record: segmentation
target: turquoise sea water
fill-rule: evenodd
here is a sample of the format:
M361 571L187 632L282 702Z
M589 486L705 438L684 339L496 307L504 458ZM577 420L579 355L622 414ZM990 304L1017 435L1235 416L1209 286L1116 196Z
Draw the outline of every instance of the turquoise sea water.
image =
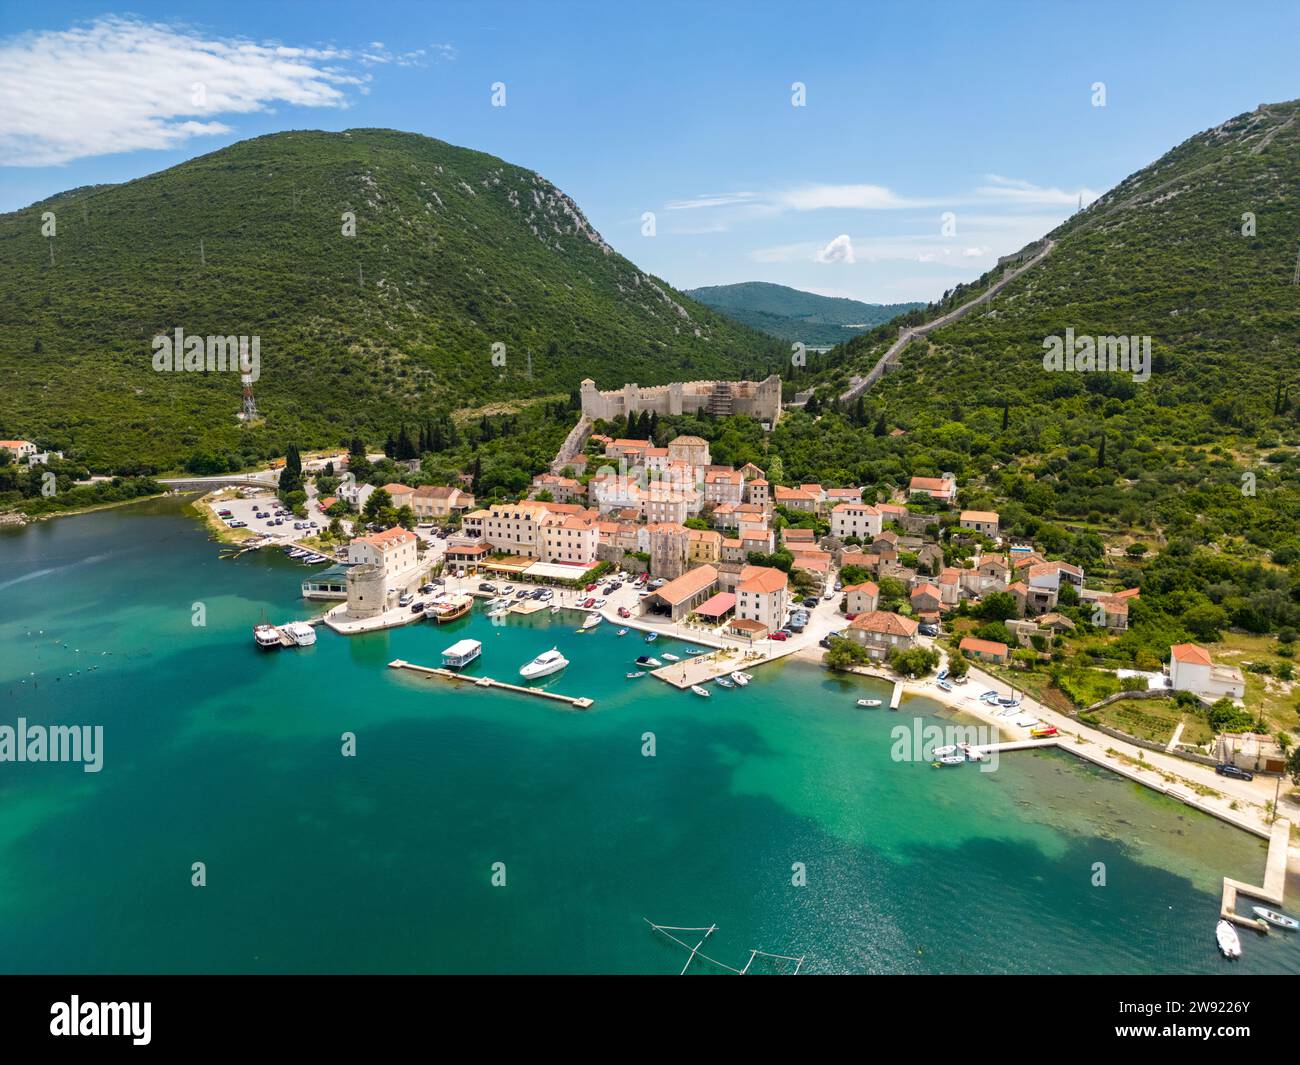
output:
M314 648L258 653L250 626L312 613L297 593L305 569L269 552L228 561L175 500L50 521L0 535L0 721L104 725L104 770L92 775L73 765L0 763L0 968L5 971L182 972L677 972L686 952L652 934L641 918L675 926L717 925L708 952L739 967L754 949L806 957L807 972L1300 972L1300 938L1243 936L1245 959L1227 964L1213 946L1220 877L1260 878L1263 842L1057 752L1006 755L994 774L891 760L891 729L916 717L940 725L936 705L910 699L899 713L856 710L855 698L883 694L883 685L834 677L808 663L762 666L751 686L701 699L651 679L624 679L646 644L607 625L578 636L574 614L491 622L484 616L345 639L323 629ZM573 661L548 687L596 700L586 713L524 696L453 685L385 668L394 657L437 666L441 649L467 634L485 644L475 672L513 681L519 665L555 644ZM207 887L190 886L192 862L206 862ZM357 757L341 757L341 735L356 733ZM792 863L805 864L807 886L792 886ZM505 863L506 886L492 886L495 862ZM644 733L654 733L656 757L643 757ZM1096 862L1105 863L1106 886L1092 886ZM192 625L196 602L206 609L206 626Z

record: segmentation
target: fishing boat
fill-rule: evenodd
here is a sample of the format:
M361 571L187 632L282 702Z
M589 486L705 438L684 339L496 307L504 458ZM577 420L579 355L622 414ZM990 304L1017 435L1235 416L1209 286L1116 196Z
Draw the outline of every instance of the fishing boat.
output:
M634 679L642 677L646 675L646 672L642 670L630 672L626 674L626 679Z
M641 656L636 659L636 665L651 668L658 668L664 664L658 659L650 656Z
M999 697L996 702L1003 707L1012 708L1020 706L1020 701L1016 699L1008 697Z
M937 686L941 689L947 691L953 691L953 685L945 679L939 679L937 682Z
M956 754L950 754L937 757L931 766L938 767L964 764L966 760L965 756Z
M1239 958L1242 953L1239 937L1232 923L1222 918L1216 925L1216 938L1221 952L1228 958Z
M581 631L586 631L592 629L602 623L604 619L602 615L598 613L592 612L586 617L581 626Z
M749 674L739 671L734 671L730 674L730 678L738 687L745 687L752 678Z
M294 646L302 647L314 645L317 635L313 626L305 622L293 621L280 627L281 633L288 638Z
M658 634L654 632L650 632L644 639L644 642L651 643L657 640Z
M627 635L629 630L626 628L622 628L617 631L616 635L620 637Z
M865 708L874 708L882 705L882 700L876 699L867 699L863 698L856 701L856 705Z
M557 672L568 666L569 662L555 647L548 651L544 652L519 669L519 674L522 678L531 680Z
M699 685L691 685L691 690L695 695L708 698L712 695L708 690Z
M1293 931L1300 929L1300 921L1262 906L1255 906L1251 909L1260 918L1270 924L1286 930Z
M732 689L736 687L733 681L724 677L720 677L715 679L715 683L719 686L725 688Z
M671 653L663 653L662 658L666 661L675 663L680 661L680 657Z
M1032 738L1048 738L1058 736L1058 731L1056 727L1048 725L1049 726L1042 726L1031 729L1030 734Z
M254 626L253 631L254 638L258 647L263 650L279 649L283 645L280 630L269 624L263 623Z

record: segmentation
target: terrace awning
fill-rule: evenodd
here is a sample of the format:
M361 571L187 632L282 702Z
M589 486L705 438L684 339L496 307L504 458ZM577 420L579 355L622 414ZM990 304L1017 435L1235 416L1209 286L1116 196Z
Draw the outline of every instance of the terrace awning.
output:
M716 594L694 609L693 613L711 618L720 619L735 609L736 597L734 593L722 592Z

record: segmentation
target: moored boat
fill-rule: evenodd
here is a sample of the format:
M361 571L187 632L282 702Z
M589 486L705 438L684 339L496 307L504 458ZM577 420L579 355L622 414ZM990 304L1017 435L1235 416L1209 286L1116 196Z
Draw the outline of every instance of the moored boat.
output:
M602 615L598 613L592 612L586 617L581 626L581 630L584 631L591 629L602 623L604 619Z
M1221 952L1228 958L1240 958L1242 951L1239 936L1231 922L1222 918L1216 925L1216 938Z
M733 689L736 687L735 683L728 678L724 677L719 677L714 681L717 685L724 688Z
M680 661L680 657L672 653L663 653L662 658L666 661L675 663Z
M956 745L950 744L934 748L932 754L937 757L952 755L956 753L958 749Z
M863 698L856 701L857 706L865 708L874 708L882 705L882 700L876 699L869 699Z
M617 631L616 635L620 637L627 635L629 630L625 628L622 628Z
M734 671L730 674L730 678L737 686L742 687L746 686L752 678L750 675L740 671Z
M634 679L642 677L646 675L645 671L641 670L626 673L626 679Z
M261 649L266 650L277 649L283 646L280 630L269 624L263 623L254 626L253 633L256 644Z
M657 640L658 634L654 632L645 635L644 642L651 643Z
M525 679L534 679L552 674L567 667L569 662L555 647L549 651L545 652L520 668L519 675Z
M936 767L957 765L964 764L966 760L965 755L951 754L937 757L932 765Z
M699 685L691 685L691 690L695 695L705 697L710 697L711 693L706 689Z
M1300 928L1300 921L1263 906L1253 906L1252 910L1259 918L1276 927L1291 931L1295 931Z
M293 645L301 647L310 646L316 642L317 635L314 627L306 622L294 621L281 626L280 630L290 641Z
M641 656L636 659L636 665L644 667L657 668L663 665L660 660L651 656Z
M440 624L457 620L467 615L470 611L474 601L472 596L462 594L436 598L427 604L424 609L425 618L431 618Z

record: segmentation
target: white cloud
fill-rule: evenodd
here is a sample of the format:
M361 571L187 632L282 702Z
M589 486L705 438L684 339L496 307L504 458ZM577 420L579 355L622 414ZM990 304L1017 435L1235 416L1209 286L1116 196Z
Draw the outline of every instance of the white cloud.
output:
M841 262L852 265L856 260L852 243L848 234L840 234L819 250L815 258L819 263L832 263Z
M670 201L664 206L669 210L688 210L718 207L751 202L755 195L751 192L737 192L720 194L706 194L687 199Z
M828 209L857 209L868 210L897 209L915 206L915 202L901 199L886 187L866 184L840 185L823 184L807 186L782 193L778 196L778 203L797 211Z
M1080 196L1085 206L1097 198L1097 193L1085 187L1071 191L1053 187L1042 187L1025 180L991 174L986 176L987 184L975 190L980 197L1016 204L1068 206L1077 206Z
M364 92L369 76L352 71L351 65L419 65L429 53L424 49L394 54L377 41L360 50L297 47L232 38L205 37L194 30L111 15L67 30L23 34L0 42L0 166L49 166L84 157L135 150L174 148L197 136L232 132L217 116L266 111L281 103L303 107L347 107L349 88ZM432 45L432 52L442 58L455 58L451 45Z

